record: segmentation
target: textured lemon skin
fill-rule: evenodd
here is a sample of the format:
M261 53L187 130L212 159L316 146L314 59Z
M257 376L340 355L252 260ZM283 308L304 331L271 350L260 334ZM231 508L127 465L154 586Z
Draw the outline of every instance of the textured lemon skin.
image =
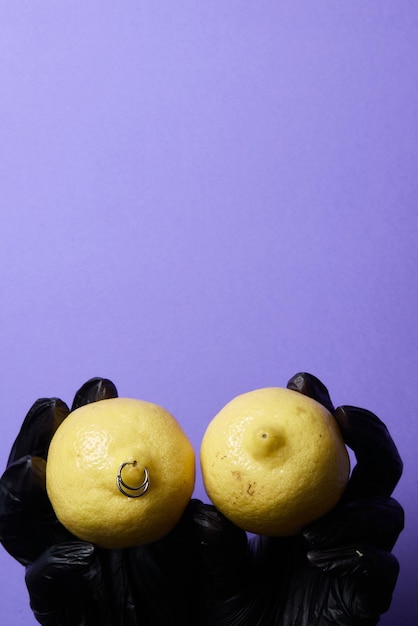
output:
M201 443L200 459L203 481L208 497L223 514L238 526L252 533L273 536L287 536L296 534L306 525L330 511L338 502L348 482L350 470L349 456L337 424L331 414L318 402L293 390L277 387L269 387L248 392L234 398L209 423Z
M164 537L177 524L193 493L195 481L195 455L191 443L175 418L163 408L155 404L130 398L115 398L95 402L76 409L60 425L51 442L48 453L46 471L46 485L48 495L58 519L71 532L79 538L105 548L122 548L149 543ZM119 491L116 480L120 467L123 462L133 463L123 469L122 478L129 486L136 487L143 482L146 468L149 474L149 489L139 498L128 497Z

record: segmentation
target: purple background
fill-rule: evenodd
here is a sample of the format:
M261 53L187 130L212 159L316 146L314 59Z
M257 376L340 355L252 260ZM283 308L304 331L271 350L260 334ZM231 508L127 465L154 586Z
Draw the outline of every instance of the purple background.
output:
M353 404L374 410L389 427L405 462L404 476L394 494L406 509L406 528L395 549L402 568L391 610L380 623L412 625L418 612L416 551L418 527L416 434L417 307L418 15L415 1L213 1L137 2L20 0L0 3L0 188L1 282L0 327L2 351L0 453L3 465L22 421L32 402L40 396L58 396L70 403L75 390L92 375L109 376L121 394L158 402L174 413L192 440L196 451L209 420L234 395L260 386L283 385L298 370L312 371L327 384L336 404ZM23 568L0 550L0 607L4 626L35 625L28 603ZM205 499L199 473L195 496Z

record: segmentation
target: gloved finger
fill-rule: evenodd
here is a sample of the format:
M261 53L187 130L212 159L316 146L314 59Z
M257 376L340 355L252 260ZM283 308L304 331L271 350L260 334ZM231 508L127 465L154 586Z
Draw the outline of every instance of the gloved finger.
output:
M38 456L46 459L48 448L53 435L58 427L69 413L69 408L63 401L58 398L40 398L32 405L23 422L19 433L13 445L8 459L7 466L13 463L20 458L26 456Z
M306 527L302 533L310 550L326 550L357 542L374 546L390 552L395 544L401 531L404 527L404 511L400 504L393 498L381 498L374 498L343 502L322 518Z
M246 575L248 541L246 533L224 517L214 506L195 500L192 514L195 530L197 534L199 550L199 558L201 565L201 571L205 573L203 582L205 595L208 601L222 601L235 595L243 588Z
M248 583L251 573L248 548L248 541L247 534L227 519L212 505L197 501L193 513L193 518L198 540L198 550L201 575L201 586L206 607L205 616L207 624L224 624L253 623L249 613L248 592Z
M290 379L287 384L287 388L296 391L313 399L320 403L332 413L334 412L334 407L327 388L319 379L311 374L304 372L299 372Z
M53 510L47 495L45 485L45 476L46 464L45 460L39 457L26 456L18 460L7 468L0 480L0 540L6 550L17 560L25 565L36 559L40 553L56 541L63 541L71 536L58 521Z
M341 578L342 583L350 588L348 596L355 599L352 605L352 612L354 617L365 617L378 616L388 610L399 573L399 563L395 556L389 552L365 545L357 544L325 551L311 551L307 553L310 563L324 572Z
M335 409L325 385L312 374L302 372L293 376L287 384L288 388L295 390L316 400L325 406L334 416L338 424L345 442L354 452L356 456L357 463L352 473L349 484L344 495L345 498L352 498L372 496L377 495L386 497L390 496L399 480L403 469L403 465L397 449L386 427L378 417L369 411L360 408L349 406L341 406Z
M94 377L85 382L76 393L70 410L73 411L81 406L97 401L117 397L118 393L116 387L113 382L106 378Z
M347 499L356 499L362 497L378 496L390 497L402 474L403 464L396 446L385 425L377 416L367 410L351 406L339 406L333 414L338 424L345 442L354 451L356 458L356 464L351 474L350 480L343 497Z
M92 544L77 541L55 545L45 552L31 565L26 570L26 583L29 593L31 607L37 620L44 626L74 626L89 626L93 624L110 625L111 621L103 585L100 564L95 554L95 550Z
M245 593L247 580L245 566L246 546L247 540L245 532L231 524L211 505L207 505L198 500L191 499L180 521L172 531L162 539L156 542L130 549L127 554L129 559L129 571L133 572L134 598L142 598L140 608L141 624L163 625L179 622L186 624L229 624L234 622L228 620L242 605L239 595Z
M128 569L132 574L130 579L131 587L130 594L138 608L138 622L146 626L162 626L179 622L185 624L198 623L199 580L202 573L198 561L198 546L193 527L193 523L187 507L180 521L168 534L160 540L131 548L125 551L128 564Z

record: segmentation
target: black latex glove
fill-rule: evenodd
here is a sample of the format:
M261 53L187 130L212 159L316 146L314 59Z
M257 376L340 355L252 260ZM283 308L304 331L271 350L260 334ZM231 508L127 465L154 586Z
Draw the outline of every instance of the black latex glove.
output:
M397 561L390 552L403 526L403 509L390 496L401 474L402 464L395 446L382 422L369 412L351 407L333 408L326 388L314 376L299 373L290 380L288 386L317 399L334 413L346 442L356 453L357 463L342 501L331 513L292 538L253 538L248 550L246 534L231 524L211 506L192 500L177 528L163 540L147 546L120 551L100 550L69 535L56 520L45 493L44 474L46 451L55 428L70 410L57 399L38 401L29 413L10 455L8 467L0 482L0 537L5 548L27 568L26 578L33 611L43 626L140 625L167 625L179 621L184 624L223 626L311 626L376 624L379 615L388 608L398 572ZM87 382L76 395L72 408L100 398L116 396L114 385L105 379L94 379Z
M46 493L45 472L48 447L55 430L70 412L69 407L58 398L44 398L35 402L25 419L10 454L6 469L0 481L0 539L5 549L25 567L31 607L37 620L44 626L166 626L172 623L194 626L209 623L211 608L237 592L244 578L247 538L244 532L234 527L210 505L195 500L191 501L177 527L164 539L149 545L122 550L104 550L77 539L58 522ZM75 395L71 411L87 403L118 396L115 385L107 379L95 378L86 382Z
M287 386L320 402L334 415L346 443L355 452L356 464L340 503L328 514L306 528L300 536L289 538L256 537L251 540L255 571L253 607L248 609L249 623L253 626L323 626L334 623L340 626L373 625L379 621L379 616L389 608L399 569L398 563L391 551L404 525L403 509L391 495L402 473L402 462L395 445L383 423L370 411L350 406L340 406L335 410L325 386L314 376L301 372L290 379Z

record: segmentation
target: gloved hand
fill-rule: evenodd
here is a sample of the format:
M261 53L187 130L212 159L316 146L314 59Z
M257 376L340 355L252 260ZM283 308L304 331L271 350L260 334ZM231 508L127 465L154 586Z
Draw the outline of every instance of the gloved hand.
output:
M404 525L404 514L401 506L391 495L402 473L402 462L395 445L383 423L370 411L350 406L341 406L335 409L325 386L313 375L300 373L291 378L287 386L320 402L334 415L346 443L355 453L356 463L341 501L330 513L306 527L299 536L288 538L255 537L251 541L254 572L254 599L248 623L254 626L323 626L334 623L339 626L376 625L381 614L389 609L400 566L391 551Z
M299 373L289 381L288 386L317 399L334 413L347 444L356 452L357 462L342 501L332 512L293 538L253 537L248 550L246 534L226 520L213 506L193 499L178 526L163 540L149 545L120 551L101 550L70 535L57 521L45 492L45 458L50 439L69 409L62 401L53 398L36 402L26 418L10 454L7 468L0 482L0 538L6 550L26 567L26 580L34 614L43 626L108 626L167 625L178 621L195 626L262 626L375 624L380 614L388 608L398 572L397 561L390 552L403 526L403 509L390 495L402 472L402 464L395 446L383 423L369 412L349 407L333 408L326 388L314 376ZM77 392L71 410L89 402L118 395L115 386L107 379L91 379Z
M176 622L192 626L206 623L206 606L233 594L242 585L243 569L240 564L245 560L247 539L245 533L235 528L212 507L197 500L191 501L177 527L164 539L149 545L122 550L103 550L76 538L59 523L46 494L45 475L47 451L54 432L70 411L69 407L59 398L42 398L35 402L26 417L10 453L6 469L0 481L0 539L5 549L25 567L31 607L37 620L44 626L165 626ZM95 378L86 382L75 395L71 411L87 403L118 396L115 385L107 379Z

